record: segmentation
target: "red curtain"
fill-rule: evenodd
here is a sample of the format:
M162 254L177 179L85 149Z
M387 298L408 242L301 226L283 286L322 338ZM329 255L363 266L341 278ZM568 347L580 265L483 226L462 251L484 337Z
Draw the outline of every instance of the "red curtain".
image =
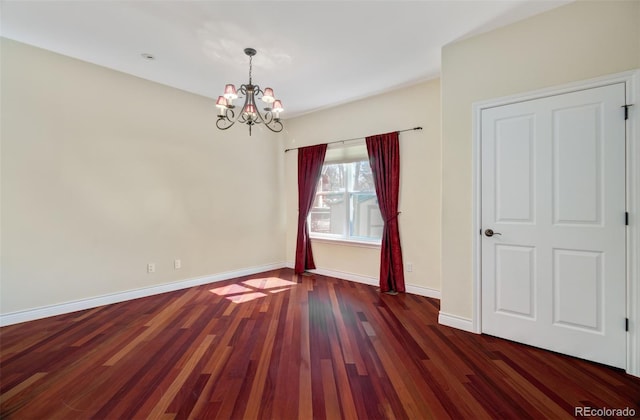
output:
M381 292L405 292L402 255L398 223L398 205L400 170L398 131L385 134L377 135L366 138L366 143L380 209L384 221L384 225L381 246L380 281Z
M299 209L297 239L296 250L295 273L301 274L307 269L315 269L310 240L309 239L309 228L307 222L307 218L314 202L316 188L321 172L326 152L327 144L298 148L298 181Z

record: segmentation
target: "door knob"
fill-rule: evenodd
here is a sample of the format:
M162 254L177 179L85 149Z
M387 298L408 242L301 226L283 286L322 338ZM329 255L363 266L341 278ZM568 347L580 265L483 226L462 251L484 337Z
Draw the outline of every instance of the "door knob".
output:
M486 229L484 232L485 236L490 237L494 236L495 235L501 235L501 233L497 232L495 232L491 229Z

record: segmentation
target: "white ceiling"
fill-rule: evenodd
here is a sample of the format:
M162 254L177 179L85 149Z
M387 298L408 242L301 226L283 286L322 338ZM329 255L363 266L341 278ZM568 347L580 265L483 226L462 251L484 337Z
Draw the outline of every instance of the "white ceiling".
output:
M455 0L431 1L132 1L2 1L0 11L2 36L204 96L217 98L226 83L248 83L248 58L242 51L247 46L259 50L253 61L253 82L263 87L272 87L285 108L284 118L369 96L438 76L440 69L440 52L443 45L462 38L489 30L565 4L571 0L547 0L469 1ZM153 54L156 59L151 61L141 58L143 53Z

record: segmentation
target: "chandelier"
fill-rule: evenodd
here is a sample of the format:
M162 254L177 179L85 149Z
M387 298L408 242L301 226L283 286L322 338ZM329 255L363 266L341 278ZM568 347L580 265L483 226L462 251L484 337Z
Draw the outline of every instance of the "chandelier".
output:
M284 111L280 100L275 99L273 89L268 87L263 90L257 85L252 84L252 58L258 52L252 48L245 48L244 52L249 58L249 83L241 85L237 91L233 84L226 84L223 96L219 96L216 102L216 106L219 110L218 118L215 125L222 130L226 130L232 126L237 122L248 124L250 136L252 127L257 124L263 124L269 129L274 132L281 132L284 126L280 120L280 113ZM244 96L244 104L240 112L236 112L236 108L233 104L233 100ZM257 99L261 99L267 106L260 111L256 102Z

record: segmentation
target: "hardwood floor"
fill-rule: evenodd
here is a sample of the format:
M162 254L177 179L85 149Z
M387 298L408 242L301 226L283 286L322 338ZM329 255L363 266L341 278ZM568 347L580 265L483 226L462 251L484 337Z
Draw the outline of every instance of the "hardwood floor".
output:
M488 418L573 418L575 407L632 408L640 416L640 380L619 370L483 335L477 335L437 325L438 301L409 294L381 295L369 286L318 275L297 277L292 270L284 269L7 327L0 329L0 417L4 419L110 419L133 418L267 419Z

